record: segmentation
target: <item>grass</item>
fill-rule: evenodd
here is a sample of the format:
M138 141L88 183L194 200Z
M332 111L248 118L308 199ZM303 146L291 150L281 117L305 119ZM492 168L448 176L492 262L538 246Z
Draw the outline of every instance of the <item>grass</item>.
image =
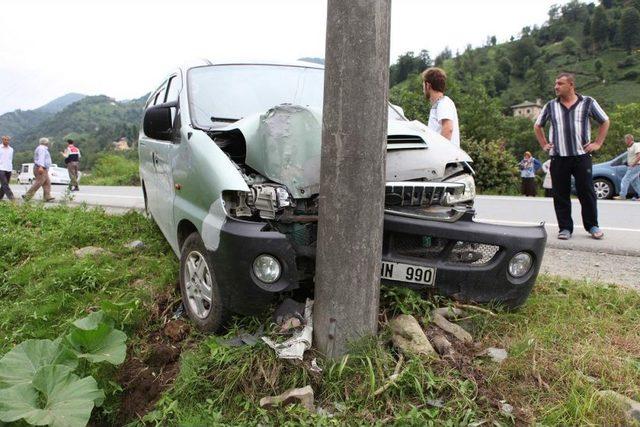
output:
M310 350L301 364L278 360L271 349L261 342L252 347L225 347L220 337L192 332L182 353L178 377L143 420L134 420L132 424L169 425L447 425L511 424L576 425L618 425L627 423L617 409L595 397L598 390L612 389L640 401L640 294L622 289L542 276L525 306L514 312L499 312L496 317L473 311L461 323L475 336L475 346L456 345L459 356L451 360L410 358L403 361L397 382L380 394L375 394L395 370L400 356L390 343L389 318L400 313L412 313L426 328L432 307L448 303L443 300L424 300L411 291L395 288L382 290L379 336L357 343L348 357L331 362ZM14 205L0 203L0 254L0 355L27 338L52 338L66 331L70 322L106 301L121 303L131 302L119 325L130 335L130 353L143 352L156 325L148 324L150 308L156 295L174 287L178 263L157 228L137 212L118 216L84 208L53 207L45 209L38 205ZM267 409L258 407L260 398L307 385L314 387L316 407L323 409L312 413L297 405ZM117 410L121 396L113 370L106 369L93 374L108 388L109 398L98 415L105 421ZM225 335L234 337L241 331L255 332L263 324L270 335L274 330L267 313L262 317L234 319ZM478 355L482 349L490 346L508 349L509 357L498 365ZM104 247L109 253L80 260L73 255L73 249L89 245ZM126 249L123 244L136 238L146 243L141 251ZM317 357L323 373L310 371L310 359ZM505 402L515 409L509 414L500 409Z
M90 175L83 177L82 184L87 185L107 185L111 186L134 185L140 185L139 170L137 159L129 158L121 154L104 154L99 157L94 166Z

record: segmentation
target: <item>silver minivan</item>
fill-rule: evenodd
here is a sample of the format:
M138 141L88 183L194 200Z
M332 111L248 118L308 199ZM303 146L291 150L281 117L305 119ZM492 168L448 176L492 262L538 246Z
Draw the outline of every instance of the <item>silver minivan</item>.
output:
M201 330L216 331L230 313L254 314L265 308L278 294L313 290L320 181L320 162L324 67L304 62L278 63L215 63L204 61L175 69L153 92L147 101L139 142L140 172L146 208L180 260L180 287L187 314ZM477 303L497 302L513 308L523 303L534 285L542 258L546 235L543 227L510 227L474 222L475 187L471 157L420 122L407 120L400 109L389 104L382 281Z

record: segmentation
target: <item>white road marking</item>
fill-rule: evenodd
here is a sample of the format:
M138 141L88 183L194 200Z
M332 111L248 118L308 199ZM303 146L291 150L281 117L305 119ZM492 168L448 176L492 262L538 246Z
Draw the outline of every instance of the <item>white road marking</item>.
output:
M477 218L477 222L484 222L497 224L510 225L520 225L535 226L539 225L542 221L538 222L518 221L511 221L494 219L482 218ZM600 226L601 230L610 231L636 232L640 233L640 229L635 229L612 227L601 227ZM558 227L558 223L545 222L546 226ZM583 225L579 223L574 223L574 229L583 228Z

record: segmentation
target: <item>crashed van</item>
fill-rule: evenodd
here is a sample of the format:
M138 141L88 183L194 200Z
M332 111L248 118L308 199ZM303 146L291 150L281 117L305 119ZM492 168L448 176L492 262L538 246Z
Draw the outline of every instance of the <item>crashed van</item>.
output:
M140 172L146 208L180 260L180 288L186 313L201 330L216 331L230 313L254 314L265 308L279 294L313 289L318 218L324 69L319 65L307 63L215 63L204 61L174 70L147 100L139 143ZM515 308L524 302L534 285L542 259L546 235L543 227L511 227L474 222L475 185L472 159L465 152L419 122L406 119L400 109L389 104L387 145L384 229L381 276L382 283L407 286L473 303L496 303Z

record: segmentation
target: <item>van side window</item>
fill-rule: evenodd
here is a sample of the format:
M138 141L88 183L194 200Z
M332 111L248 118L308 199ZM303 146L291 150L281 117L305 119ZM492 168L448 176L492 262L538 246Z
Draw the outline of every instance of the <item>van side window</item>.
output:
M169 79L167 92L166 93L165 102L169 102L178 101L179 95L181 88L181 80L179 75L174 75Z
M166 93L166 84L162 84L164 85L158 91L154 99L153 105L158 105L164 103L164 101Z

